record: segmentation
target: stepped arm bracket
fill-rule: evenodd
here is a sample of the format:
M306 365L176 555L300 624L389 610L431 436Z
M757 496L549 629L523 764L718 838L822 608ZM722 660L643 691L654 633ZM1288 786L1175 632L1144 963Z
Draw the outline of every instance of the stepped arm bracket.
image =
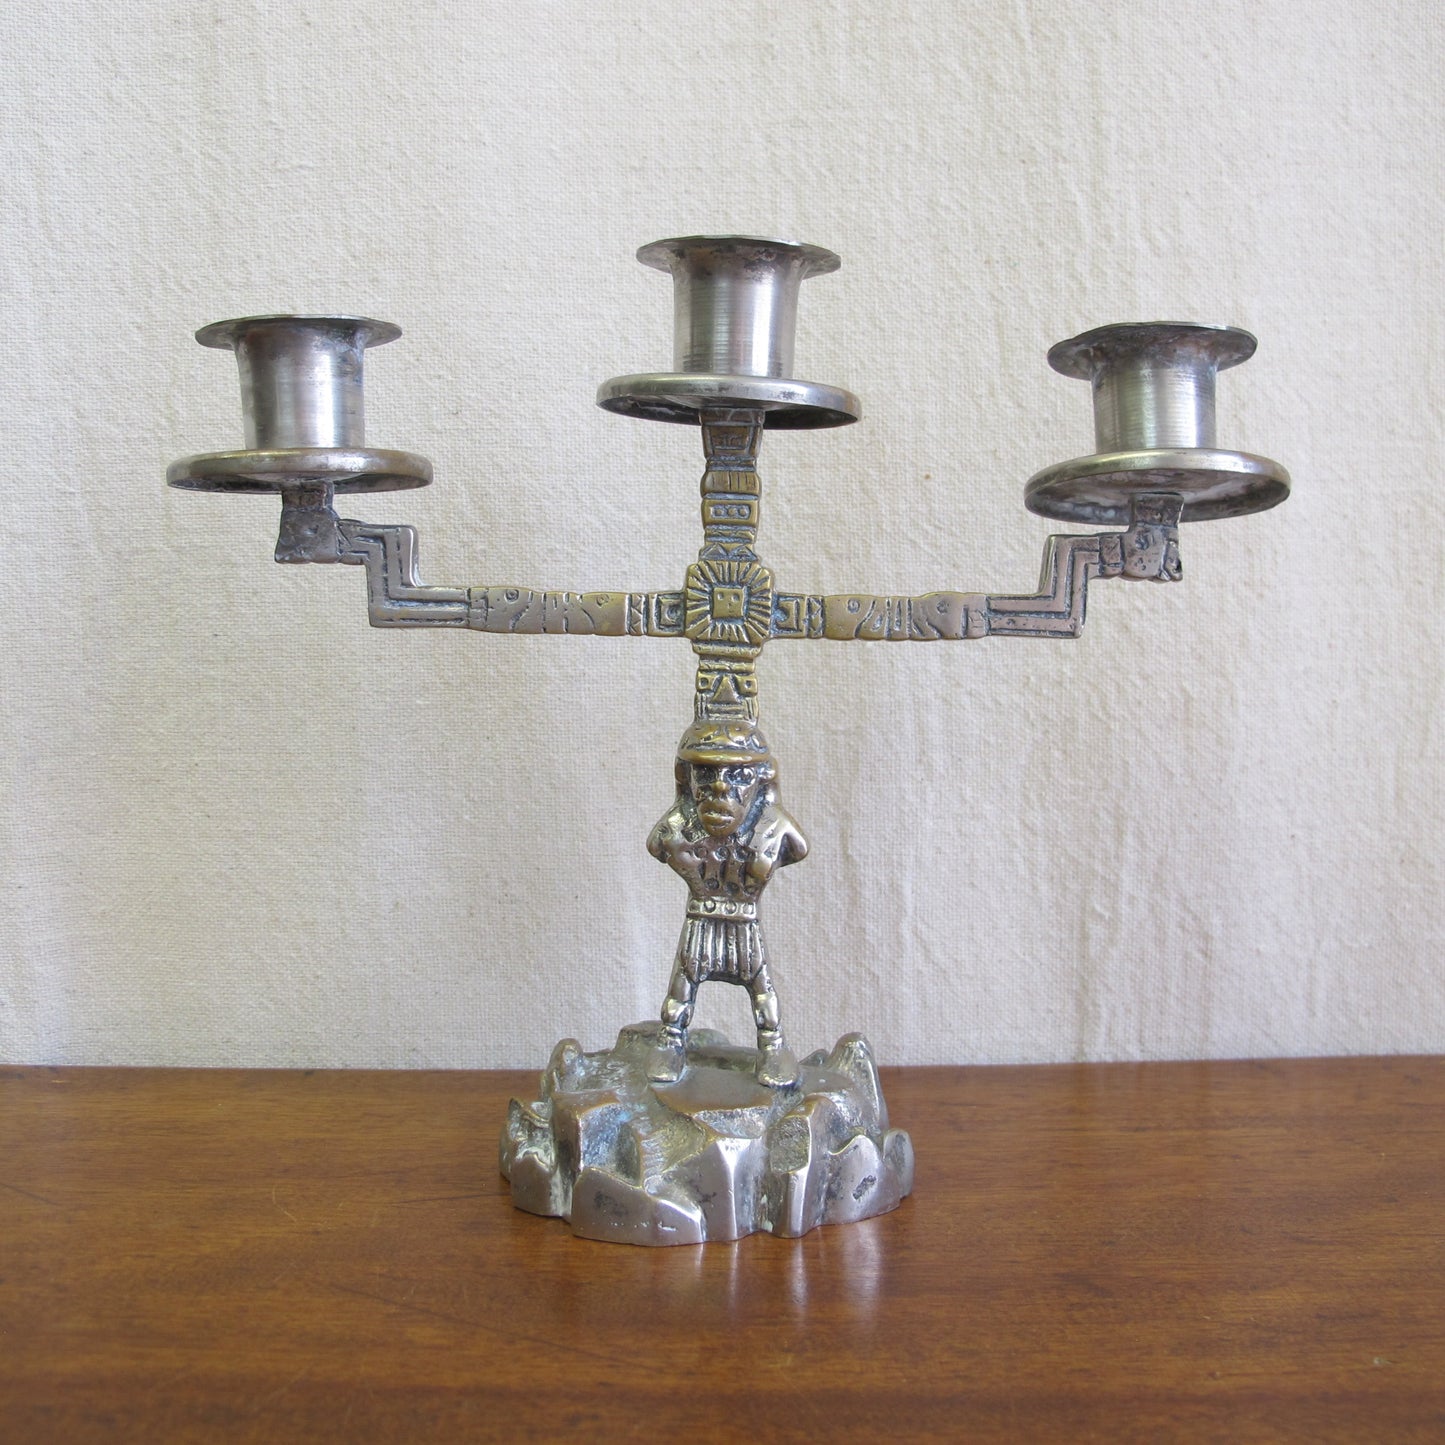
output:
M515 586L457 588L425 586L417 578L417 535L414 527L343 520L338 523L342 544L338 561L365 566L367 572L369 621L374 627L459 627L487 633L524 635L683 636L683 595L680 591L634 592L587 592L542 590Z
M338 525L344 543L340 561L366 567L369 621L373 627L466 627L469 609L467 589L424 586L417 579L417 533L410 525L378 525L343 519Z
M376 627L456 627L497 634L680 637L684 635L684 595L682 590L590 592L540 590L516 586L432 587L418 581L418 541L415 527L403 524L376 524L337 517L329 485L290 487L284 495L275 559L282 564L339 563L366 567L369 622Z
M1130 528L1119 533L1053 535L1046 539L1038 591L1023 596L942 591L916 596L774 594L770 635L775 638L880 641L968 640L997 635L1072 639L1083 630L1090 579L1179 581L1178 518L1183 499L1169 494L1142 494L1132 501ZM417 577L417 534L413 527L324 518L329 508L315 508L304 525L310 556L280 556L289 531L284 524L277 560L339 561L367 568L369 620L374 627L459 627L492 634L663 637L685 636L685 594L682 590L586 592L535 589L517 586L428 587ZM293 538L304 530L299 522L290 528Z
M1178 545L1178 522L1184 499L1174 493L1141 493L1132 499L1128 530L1116 533L1051 535L1045 543L1038 591L1023 596L942 591L911 597L852 594L816 595L779 593L774 600L772 636L777 638L882 641L970 640L997 635L1056 638L1076 638L1084 628L1089 580L1116 578L1168 582L1182 579Z
M290 489L284 496L275 560L285 563L343 563L366 567L369 621L374 628L456 627L491 633L524 635L683 636L684 597L682 591L602 592L552 591L513 586L459 588L426 586L418 580L418 534L410 524L382 525L337 517L329 486Z

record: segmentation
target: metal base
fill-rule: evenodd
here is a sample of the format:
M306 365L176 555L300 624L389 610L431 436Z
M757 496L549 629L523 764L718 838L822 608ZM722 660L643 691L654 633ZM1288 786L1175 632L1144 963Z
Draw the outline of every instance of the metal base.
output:
M613 1050L587 1055L573 1039L559 1043L543 1077L539 1103L512 1100L501 1142L501 1166L518 1209L566 1218L579 1236L645 1245L689 1244L734 1239L762 1230L793 1238L821 1224L856 1221L895 1209L912 1188L914 1155L908 1134L890 1128L871 1049L861 1035L847 1035L829 1055L820 1051L804 1059L798 1084L769 1090L755 1079L759 1052L731 1045L715 1031L692 1030L686 1072L678 1084L652 1085L646 1072L662 1026L643 1022L623 1029Z
M753 408L764 410L764 425L770 429L817 429L849 424L861 418L861 404L855 396L840 388L786 378L695 373L639 374L614 378L598 388L597 405L618 414L697 426L704 409Z
M1257 455L1217 449L1177 448L1102 453L1063 462L1037 473L1025 486L1025 505L1035 514L1065 522L1116 526L1129 524L1131 497L1143 492L1174 493L1185 497L1181 521L1214 520L1260 512L1283 502L1290 493L1290 474L1278 463Z
M371 492L410 489L428 485L432 479L432 465L426 458L408 452L360 447L307 447L269 450L241 450L196 455L178 460L167 469L167 483L173 487L201 491L257 493L275 493L318 482L331 483L337 493Z

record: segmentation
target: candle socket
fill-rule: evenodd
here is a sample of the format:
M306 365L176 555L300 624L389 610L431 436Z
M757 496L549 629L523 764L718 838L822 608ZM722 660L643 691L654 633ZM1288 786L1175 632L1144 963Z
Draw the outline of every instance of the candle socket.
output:
M655 242L638 249L637 260L672 275L674 282L674 371L679 372L780 378L792 370L799 289L805 278L838 270L841 263L837 255L820 247L740 237L690 237Z
M402 333L396 325L363 317L275 315L233 319L204 326L195 335L201 345L235 352L239 371L245 442L244 449L187 457L168 468L169 485L191 490L288 493L322 483L340 492L396 490L426 485L433 475L429 461L412 453L364 446L363 354L366 348L392 341Z
M1269 459L1216 447L1216 373L1252 357L1257 343L1251 334L1238 328L1186 323L1158 322L1108 325L1055 345L1047 356L1052 367L1063 375L1092 382L1096 453L1040 471L1026 486L1026 505L1038 514L1060 520L1108 525L1128 522L1130 499L1142 493L1173 493L1183 498L1182 521L1203 520L1247 514L1276 505L1289 494L1289 474Z
M771 428L833 427L856 420L862 412L856 397L838 388L791 379L799 289L806 278L838 270L838 255L817 246L771 239L737 236L694 236L657 241L638 249L637 259L674 277L674 372L617 377L598 388L598 404L611 411L651 419L697 424L701 411L748 407L765 412L764 425Z
M398 338L401 329L391 324L357 317L273 315L224 321L203 327L195 337L204 346L235 351L239 370L246 445L251 450L321 447L358 448L364 446L363 350Z

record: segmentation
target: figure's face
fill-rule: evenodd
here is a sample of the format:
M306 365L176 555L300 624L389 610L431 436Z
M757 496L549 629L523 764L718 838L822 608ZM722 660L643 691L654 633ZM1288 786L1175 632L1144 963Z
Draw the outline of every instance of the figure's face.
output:
M743 823L763 781L758 768L750 765L733 765L727 766L690 763L688 767L691 792L696 803L699 817L710 836L719 837L735 832Z

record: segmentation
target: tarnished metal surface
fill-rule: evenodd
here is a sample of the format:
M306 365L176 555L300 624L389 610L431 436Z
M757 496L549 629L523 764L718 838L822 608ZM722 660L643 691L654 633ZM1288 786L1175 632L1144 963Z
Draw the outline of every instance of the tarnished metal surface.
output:
M1210 520L1249 514L1277 505L1288 496L1290 481L1285 468L1267 458L1216 447L1216 380L1218 371L1242 363L1255 353L1256 338L1239 328L1168 322L1122 324L1099 328L1055 345L1048 354L1051 365L1063 375L1092 381L1096 454L1057 464L1037 473L1026 486L1026 505L1036 513L1057 520L1098 525L1124 523L1137 495L1172 492L1183 498L1181 521Z
M254 317L202 329L199 340L238 349L249 449L189 458L169 470L173 486L282 494L277 561L356 564L366 570L369 620L376 627L445 627L492 634L685 638L696 655L692 718L676 751L674 801L646 843L687 885L681 934L659 1022L625 1029L613 1051L586 1056L572 1040L559 1045L536 1105L513 1104L502 1155L520 1207L569 1217L578 1233L652 1244L734 1237L760 1228L788 1234L893 1208L912 1185L912 1146L888 1124L868 1046L856 1035L800 1064L788 1045L760 915L762 894L778 870L807 856L805 836L781 803L777 763L760 729L757 660L768 640L951 641L998 636L1074 638L1084 626L1089 580L1180 581L1179 522L1255 511L1287 495L1288 476L1275 462L1214 447L1214 373L1250 355L1255 340L1237 329L1154 323L1104 328L1058 345L1049 356L1059 371L1093 378L1099 453L1042 471L1028 486L1028 505L1048 515L1122 524L1122 531L1048 538L1037 591L1025 594L937 591L918 596L783 593L756 549L763 491L756 460L764 428L838 425L858 416L857 400L838 389L790 379L798 288L805 277L835 269L838 258L814 246L746 237L689 237L645 246L639 256L675 277L675 371L614 379L599 391L600 405L629 415L699 424L704 450L700 552L673 589L580 592L509 585L434 588L419 581L415 530L339 518L335 493L425 484L431 469L423 458L363 446L360 356L365 346L394 338L395 327L350 317ZM746 988L752 1001L757 1048L736 1048L690 1026L697 989L714 981Z
M890 1128L871 1050L860 1035L845 1036L829 1055L819 1051L803 1061L796 1081L785 1087L764 1088L754 1076L758 1056L711 1031L696 1031L685 1076L678 1083L658 1084L648 1076L660 1035L657 1024L637 1024L623 1030L613 1050L586 1055L573 1039L559 1044L542 1079L539 1101L512 1100L501 1141L501 1165L518 1208L565 1218L584 1237L646 1245L670 1245L734 1239L760 1230L796 1237L819 1225L859 1220L894 1209L913 1187L913 1150L907 1133Z
M235 351L239 367L246 445L248 449L361 447L364 431L363 351L398 338L401 329L391 324L360 317L273 315L234 319L202 328L195 336L202 345Z
M185 490L266 493L285 493L294 486L325 481L338 493L349 493L411 489L429 484L432 479L431 463L424 458L404 451L348 446L225 451L192 456L173 463L168 470L168 484Z

